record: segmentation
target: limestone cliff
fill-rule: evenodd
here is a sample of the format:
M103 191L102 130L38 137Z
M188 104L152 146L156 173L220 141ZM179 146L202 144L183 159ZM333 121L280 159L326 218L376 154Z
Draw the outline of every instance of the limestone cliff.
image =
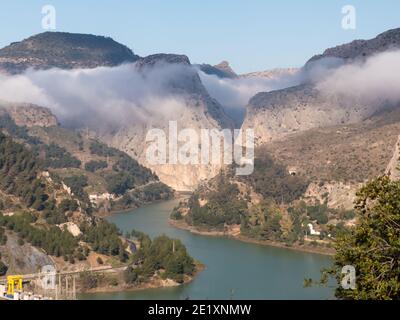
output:
M331 69L346 63L362 62L367 58L375 54L388 50L400 48L400 29L394 29L381 34L370 40L359 40L343 45L328 49L323 54L315 56L307 62L302 71L305 75L302 85L277 91L257 93L249 102L243 128L254 128L256 138L259 145L296 133L314 128L319 128L338 125L358 123L363 121L387 108L384 102L380 104L367 105L358 98L350 98L319 90L317 85L307 77L310 70L324 59L337 59L336 63L324 67Z
M400 135L399 138L395 146L392 159L390 161L386 170L386 174L387 174L394 180L400 180Z
M58 126L58 122L56 117L51 113L50 109L31 104L23 103L10 103L0 102L0 112L4 112L8 113L10 117L14 120L15 124L19 126L34 127L36 126L41 127L47 127Z

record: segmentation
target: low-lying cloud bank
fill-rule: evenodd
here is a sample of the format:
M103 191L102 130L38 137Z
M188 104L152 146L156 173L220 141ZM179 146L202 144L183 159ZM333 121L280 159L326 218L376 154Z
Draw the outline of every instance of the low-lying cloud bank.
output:
M327 75L317 83L317 88L327 95L335 95L356 101L359 103L370 105L393 104L400 102L400 51L388 51L374 56L363 63L358 63L342 66Z
M138 71L133 64L128 64L113 68L103 67L94 69L76 70L65 70L55 69L40 71L29 70L23 74L14 76L0 75L0 99L12 102L27 102L49 107L64 125L71 126L91 126L98 129L104 126L118 126L139 123L148 123L151 119L168 117L170 119L177 115L186 107L184 99L169 89L169 84L183 73L187 74L186 66L174 65L165 65L152 69L146 70L145 74Z
M0 100L15 102L27 102L49 107L64 125L78 127L87 126L99 129L103 127L118 127L155 121L159 119L175 121L187 106L180 86L187 84L189 91L196 89L191 88L191 76L198 72L202 81L208 92L224 106L228 114L240 125L248 100L257 93L286 88L305 82L313 82L320 91L327 95L334 95L350 99L365 104L399 103L400 99L400 51L390 51L373 56L364 62L345 64L337 59L326 59L319 61L295 74L279 76L275 78L251 77L243 77L235 79L221 79L215 76L206 74L190 66L178 65L157 65L156 67L139 71L133 63L111 68L105 67L81 70L66 70L54 69L42 71L29 70L21 75L0 75Z
M241 121L240 117L243 117L245 112L246 107L250 99L256 94L260 92L266 92L285 88L296 85L300 83L300 79L297 74L289 75L284 75L274 78L260 77L262 76L241 77L232 79L228 78L220 78L214 75L210 75L200 71L199 72L200 77L209 94L223 105L227 113L234 118L235 121L239 122Z

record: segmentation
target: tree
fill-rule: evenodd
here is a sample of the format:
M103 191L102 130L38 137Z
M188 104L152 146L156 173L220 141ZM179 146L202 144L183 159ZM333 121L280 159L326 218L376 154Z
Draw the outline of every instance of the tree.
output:
M135 283L137 281L138 277L137 273L136 273L135 269L133 269L130 265L124 272L124 279L126 283L131 284Z
M356 290L346 290L339 286L336 291L336 296L345 299L400 299L400 181L391 181L386 175L368 183L358 193L358 198L356 204L356 213L358 217L358 224L349 231L339 235L335 245L337 252L335 256L334 266L330 270L325 270L323 280L328 275L333 275L340 284L341 276L342 266L351 265L356 268Z
M0 262L0 276L4 276L7 272L8 268L1 260Z

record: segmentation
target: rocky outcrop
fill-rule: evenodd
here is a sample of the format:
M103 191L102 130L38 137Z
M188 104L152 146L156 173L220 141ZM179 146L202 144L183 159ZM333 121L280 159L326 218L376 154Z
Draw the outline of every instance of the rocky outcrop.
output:
M46 108L31 104L17 103L8 103L0 102L0 113L1 110L9 115L14 121L16 125L20 126L33 127L37 126L42 127L47 127L58 126L58 122L57 119L48 108Z
M7 242L4 246L0 246L0 252L3 260L9 268L8 274L31 274L36 273L40 271L42 267L52 265L50 266L54 266L54 264L50 257L44 252L38 248L34 247L28 243L21 245L18 242L18 238L15 234L11 232L7 232Z
M214 66L207 64L196 65L200 70L209 75L214 75L222 79L224 78L233 79L238 77L238 76L230 66L228 62L226 61L222 61L222 62Z
M268 70L263 71L253 72L240 75L240 77L245 78L249 78L254 77L271 79L271 80L283 77L292 76L299 72L300 69L296 68L278 68L274 69Z
M247 108L247 113L243 126L244 130L250 128L255 130L255 139L258 146L276 139L281 139L291 134L296 133L315 128L355 123L360 121L372 115L376 110L372 108L347 99L342 99L336 96L329 96L322 93L312 85L302 85L286 89L258 94L251 99Z
M320 54L313 57L307 62L306 66L308 66L312 63L325 58L336 58L341 59L347 62L351 62L355 60L364 60L369 57L378 53L383 52L389 50L400 49L400 28L396 28L385 32L372 39L368 40L356 40L346 44L341 45L331 48L325 50L323 54Z
M326 203L329 208L339 209L344 210L352 210L354 207L354 203L356 199L356 194L358 190L362 187L362 183L358 183L354 184L339 182L332 182L323 184L317 183L311 183L308 187L304 195L306 201L310 202L311 204L315 201L322 203Z
M162 181L176 190L183 191L193 190L200 181L211 178L217 174L221 166L217 165L178 164L165 164L155 165L149 162L146 156L146 151L151 142L146 142L146 136L150 129L156 128L163 130L168 138L170 120L176 121L179 130L188 128L193 129L200 135L200 129L233 129L233 122L225 113L222 107L215 99L211 98L207 91L204 87L197 72L191 65L187 56L167 54L158 54L143 58L137 62L136 66L143 76L160 66L179 67L179 72L174 72L165 85L165 90L184 106L177 111L165 114L149 114L147 121L139 124L125 125L112 132L100 133L100 139L113 146L125 152L137 160L143 165L153 170ZM196 148L200 149L200 145L196 144Z
M93 68L101 66L116 66L126 62L136 62L139 58L129 48L112 40L111 38L86 34L77 34L58 32L46 32L31 37L20 42L15 42L0 50L0 70L13 74L20 73L29 68L40 69L59 68L63 69L84 68Z
M390 176L391 179L396 181L400 180L400 135L399 138L395 146L392 159L390 161L386 170L386 174Z

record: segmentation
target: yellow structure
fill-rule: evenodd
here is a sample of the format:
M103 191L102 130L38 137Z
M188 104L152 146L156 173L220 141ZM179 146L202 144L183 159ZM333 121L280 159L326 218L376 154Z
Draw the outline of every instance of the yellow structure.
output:
M22 276L8 276L7 279L7 294L10 295L14 295L15 289L19 291L22 291L22 283L23 279Z

